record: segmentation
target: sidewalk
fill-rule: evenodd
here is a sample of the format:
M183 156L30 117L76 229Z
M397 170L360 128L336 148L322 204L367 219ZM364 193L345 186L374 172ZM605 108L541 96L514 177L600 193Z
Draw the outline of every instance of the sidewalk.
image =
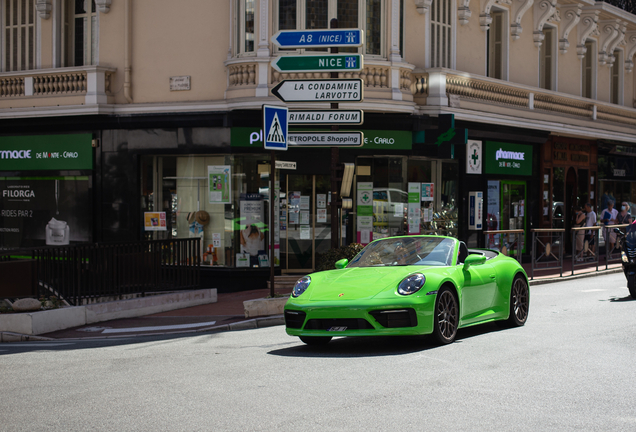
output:
M269 297L269 289L261 289L228 293L219 293L217 302L139 317L114 320L42 334L39 338L62 339L96 339L150 335L241 330L285 324L282 315L249 319L245 319L243 301ZM605 265L599 266L599 272L595 271L595 265L575 270L571 277L571 262L564 262L563 277L560 277L558 269L535 271L534 279L530 280L530 285L533 286L585 277L591 277L623 271L619 263L612 265L605 271ZM288 295L291 289L276 289L276 295ZM531 264L522 265L531 278Z

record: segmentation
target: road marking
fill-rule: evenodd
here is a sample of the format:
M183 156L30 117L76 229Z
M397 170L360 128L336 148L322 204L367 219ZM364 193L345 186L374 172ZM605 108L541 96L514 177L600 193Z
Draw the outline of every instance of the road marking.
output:
M144 331L172 330L177 329L183 329L199 327L215 325L216 321L211 321L213 322L195 323L191 324L171 325L164 326L144 327L125 328L113 329L111 328L103 330L102 334L111 333L124 333Z
M583 290L580 292L602 292L607 290L605 289L592 289L588 290Z

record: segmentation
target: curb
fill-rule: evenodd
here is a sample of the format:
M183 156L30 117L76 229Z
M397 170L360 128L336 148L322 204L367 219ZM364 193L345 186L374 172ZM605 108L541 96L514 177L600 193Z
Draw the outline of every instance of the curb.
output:
M130 334L111 336L101 336L70 338L60 338L56 339L39 336L27 335L16 333L4 332L0 333L0 343L5 342L36 341L82 340L94 340L123 338L177 334L214 332L237 331L275 326L280 325L284 325L284 315L276 315L274 316L262 317L219 326L215 326L192 330L186 330L158 333ZM5 335L10 335L6 338L5 339Z
M55 339L46 337L10 332L0 332L0 343L16 342L29 341L53 341L57 339Z
M568 281L592 277L601 276L609 274L618 273L623 272L622 267L613 269L601 270L597 271L564 276L560 277L547 278L543 279L529 279L529 286L537 285L541 285L545 284L558 282L563 281Z

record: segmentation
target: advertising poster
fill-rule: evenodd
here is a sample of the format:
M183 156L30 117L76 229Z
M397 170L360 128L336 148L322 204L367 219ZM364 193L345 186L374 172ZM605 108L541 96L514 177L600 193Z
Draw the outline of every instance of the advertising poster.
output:
M316 195L317 203L317 208L319 209L326 208L327 201L326 198L327 195L325 194L318 194Z
M231 203L231 166L208 166L208 186L209 204L227 204Z
M373 221L373 182L357 182L357 242L364 245L368 244L372 241Z
M499 230L500 228L500 181L488 181L487 207L486 212L487 212L485 228L490 231ZM491 244L498 245L499 243L499 235L491 235L489 240Z
M277 217L279 218L275 218L274 225L275 232L274 245L274 266L280 266L280 233L281 229L285 229L284 227L285 223L281 224L281 217ZM275 180L274 211L274 215L280 215L281 202L280 195L280 182ZM267 262L267 266L269 266L269 262Z
M434 184L432 183L422 183L421 186L421 201L433 201L434 199Z
M319 208L318 210L317 208L317 222L320 223L326 223L327 221L327 211L328 210Z
M0 177L0 248L19 248L49 245L68 245L72 243L91 242L91 197L88 176L70 176L68 177L30 177L26 178L8 177Z
M166 212L144 212L144 231L167 231L166 216Z
M259 253L265 253L265 245L264 202L262 195L258 194L241 194L240 197L240 252L250 255L250 266L258 265L258 257Z
M420 195L421 187L420 183L408 183L408 234L419 234L420 232L421 211L420 204Z

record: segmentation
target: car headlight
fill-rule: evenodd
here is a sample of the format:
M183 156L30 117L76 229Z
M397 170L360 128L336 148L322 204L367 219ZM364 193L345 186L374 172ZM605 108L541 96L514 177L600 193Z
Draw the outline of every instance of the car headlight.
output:
M420 273L409 275L409 276L402 280L398 286L398 293L402 295L410 295L420 290L424 286L426 279L424 275Z
M310 284L311 283L311 279L309 276L305 276L303 277L297 281L293 289L292 294L293 297L297 297L304 293Z

